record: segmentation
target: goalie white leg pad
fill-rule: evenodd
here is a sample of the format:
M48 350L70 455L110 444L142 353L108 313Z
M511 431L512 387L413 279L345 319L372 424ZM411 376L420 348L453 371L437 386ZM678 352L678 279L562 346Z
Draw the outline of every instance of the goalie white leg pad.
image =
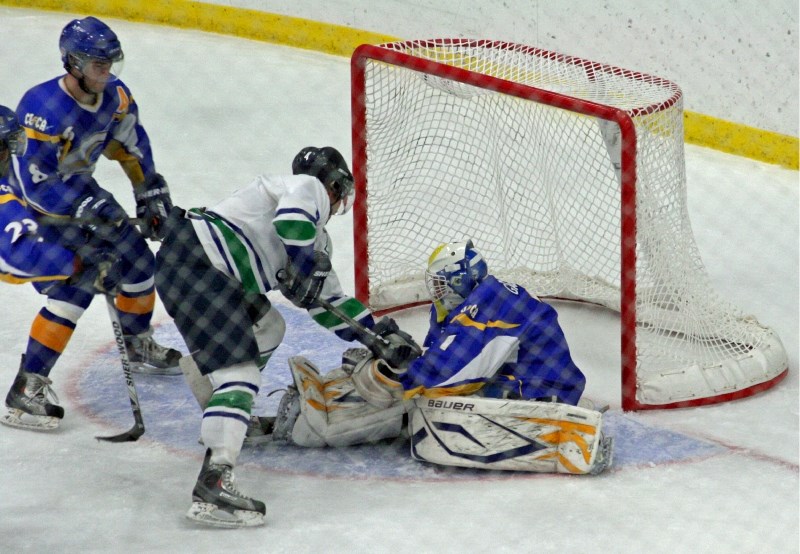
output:
M365 401L357 392L350 376L340 367L322 376L314 365L303 357L293 357L288 361L299 393L300 413L292 431L292 442L301 446L326 446L338 447L366 443L399 436L402 430L404 407L402 403L398 402L387 408L377 407Z
M382 360L369 357L358 362L352 372L352 381L356 391L366 401L379 408L388 408L402 399L403 395L403 389L400 383L388 377L380 371L381 366L388 368L387 364Z
M411 452L415 459L443 465L498 470L511 470L549 473L596 474L611 465L613 442L602 437L602 414L596 411L559 403L496 399L492 398L450 396L435 399L419 398L415 400L415 407L410 413L409 433L411 437Z

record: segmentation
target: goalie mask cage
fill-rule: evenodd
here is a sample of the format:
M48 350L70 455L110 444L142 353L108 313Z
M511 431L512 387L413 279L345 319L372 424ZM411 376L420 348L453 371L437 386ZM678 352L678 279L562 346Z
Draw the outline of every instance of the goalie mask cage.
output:
M423 277L429 253L440 243L472 238L496 277L521 284L538 297L576 300L604 306L621 313L622 408L626 410L696 406L745 397L775 385L789 371L785 350L776 334L720 297L711 287L696 246L688 217L684 163L682 93L675 84L660 78L522 45L486 40L440 39L360 46L351 59L353 166L357 193L354 215L356 296L376 312L389 311L428 301Z

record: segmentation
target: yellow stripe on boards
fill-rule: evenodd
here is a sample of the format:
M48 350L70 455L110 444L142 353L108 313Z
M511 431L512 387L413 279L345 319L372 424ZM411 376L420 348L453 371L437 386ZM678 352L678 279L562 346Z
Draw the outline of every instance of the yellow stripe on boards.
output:
M137 22L149 23L230 35L347 57L361 44L376 44L398 41L396 37L330 24L255 10L184 0L164 0L157 2L125 0L0 0L0 5L117 18ZM685 142L797 170L800 145L798 138L727 121L701 114L684 111Z
M743 125L701 114L690 112L684 112L684 140L688 143L711 148L735 155L775 164L791 169L798 170L798 153L800 149L798 138Z

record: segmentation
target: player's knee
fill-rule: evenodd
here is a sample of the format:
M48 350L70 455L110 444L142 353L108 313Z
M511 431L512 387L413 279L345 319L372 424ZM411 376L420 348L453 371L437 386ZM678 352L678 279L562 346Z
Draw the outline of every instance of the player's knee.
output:
M214 389L215 393L222 389L230 389L238 386L242 391L247 391L251 393L253 397L257 395L261 382L261 374L254 362L248 361L212 371L208 376Z
M254 332L258 346L260 352L273 352L281 343L285 335L286 327L285 321L280 313L273 306L253 326Z
M49 312L59 317L76 324L85 311L85 307L64 301L49 298L46 307Z

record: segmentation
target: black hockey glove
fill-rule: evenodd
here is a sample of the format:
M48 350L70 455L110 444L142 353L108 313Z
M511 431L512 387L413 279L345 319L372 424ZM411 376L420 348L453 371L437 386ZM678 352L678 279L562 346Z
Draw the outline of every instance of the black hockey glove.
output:
M100 189L81 197L74 203L72 216L79 227L89 233L85 233L86 238L98 239L110 242L116 242L123 227L127 221L127 215L123 208L118 204L111 194L104 190ZM65 241L69 243L70 239Z
M368 346L375 356L384 360L392 367L398 369L406 369L411 362L422 354L422 350L410 335L400 329L394 320L388 317L384 317L373 326L372 331L383 340L375 340Z
M140 229L143 235L152 240L162 240L164 232L163 224L166 220L172 207L172 203L169 188L162 175L156 173L148 177L142 185L138 185L134 190L134 195L136 203L136 215Z
M320 251L314 251L313 266L310 274L304 274L297 265L290 260L284 269L279 270L276 275L279 284L279 288L283 295L298 307L306 309L312 306L319 297L325 280L332 269L332 265L327 253Z
M66 284L86 290L92 293L111 294L116 294L121 276L119 257L107 250L95 249L84 249L76 253L76 271L66 280Z

